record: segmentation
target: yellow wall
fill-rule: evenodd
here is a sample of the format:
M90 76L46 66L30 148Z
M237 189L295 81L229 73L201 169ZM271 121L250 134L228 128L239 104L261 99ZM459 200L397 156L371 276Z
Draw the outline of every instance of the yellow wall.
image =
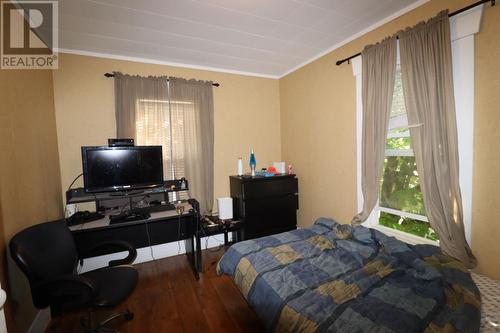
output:
M36 312L32 304L29 287L25 278L11 260L7 258L6 245L15 233L31 225L59 218L62 214L60 198L61 191L52 82L52 72L47 70L0 70L0 214L1 284L8 287L7 320L9 332L26 332Z
M281 159L279 89L278 80L150 64L75 55L61 54L58 68L53 75L62 187L65 191L72 180L82 170L80 147L86 145L107 145L107 138L116 137L116 128L114 102L113 79L103 77L104 72L119 71L125 73L141 75L165 75L214 81L220 83L220 87L214 88L215 130L215 183L215 198L229 195L229 183L228 176L236 173L237 157L244 157L244 167L248 170L248 157L251 148L255 149L258 167L265 167ZM76 185L82 185L81 179Z
M361 51L365 45L377 42L401 29L433 16L443 9L449 8L451 12L475 1L469 0L433 0L330 53L281 79L280 86L282 158L294 164L299 178L301 208L299 212L299 225L308 226L319 216L331 216L343 223L349 223L356 210L356 175L355 82L350 65L335 66L336 61ZM500 178L496 176L500 171L500 151L495 147L500 141L500 95L500 67L497 62L500 57L500 40L498 33L500 26L500 10L498 6L491 8L488 4L481 29L476 41L476 105L473 210L472 247L479 260L479 270L492 277L500 278L500 267L497 263L500 256L500 248L497 244L500 233L498 218L500 214L499 196Z
M500 140L500 67L498 60L500 56L500 7L496 6L485 11L481 30L476 39L476 65L475 124L473 198L473 214L472 247L479 260L478 270L500 280L500 267L499 263L500 251L499 239L500 235L500 225L499 221L500 213L500 151L498 147Z

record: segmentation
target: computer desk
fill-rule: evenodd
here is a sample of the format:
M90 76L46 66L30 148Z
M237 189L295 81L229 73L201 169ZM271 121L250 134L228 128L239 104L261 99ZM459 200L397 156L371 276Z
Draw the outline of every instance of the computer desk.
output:
M113 224L109 224L109 215L101 219L69 227L74 237L76 244L79 253L88 253L88 251L97 245L108 241L119 240L125 241L129 243L137 249L165 243L184 240L185 241L186 255L193 269L194 274L198 279L198 265L196 251L198 250L195 245L195 235L199 221L197 212L188 212L193 207L188 203L183 201L184 213L180 215L174 210L157 212L152 212L149 219ZM93 253L93 256L109 254L116 252L116 250L111 248L104 248L98 253Z

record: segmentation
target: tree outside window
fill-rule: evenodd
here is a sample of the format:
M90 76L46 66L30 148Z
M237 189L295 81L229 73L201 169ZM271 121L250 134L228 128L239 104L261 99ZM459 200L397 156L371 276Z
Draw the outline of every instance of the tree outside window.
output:
M408 233L431 240L438 240L437 234L430 226L426 214L414 155L411 144L411 140L406 113L402 88L401 71L397 70L388 134L387 138L383 173L381 183L379 206L380 215L379 224L390 228Z

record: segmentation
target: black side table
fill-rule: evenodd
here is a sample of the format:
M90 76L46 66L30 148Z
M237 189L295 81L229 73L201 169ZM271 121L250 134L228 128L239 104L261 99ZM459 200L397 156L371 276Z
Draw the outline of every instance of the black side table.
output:
M224 236L224 245L226 246L230 244L228 238L229 233L233 234L232 235L232 242L230 243L235 243L244 240L244 222L241 220L221 220L216 216L207 216L200 219L196 233L196 246L197 264L198 272L202 272L203 267L202 263L201 248L201 238L206 237L223 234ZM210 219L214 224L209 224L206 220L206 218Z

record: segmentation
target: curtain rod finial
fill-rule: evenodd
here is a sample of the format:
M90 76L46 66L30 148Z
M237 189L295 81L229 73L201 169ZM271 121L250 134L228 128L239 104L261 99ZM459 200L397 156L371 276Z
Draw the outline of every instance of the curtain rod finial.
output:
M104 76L108 78L116 76L112 73L105 73Z

